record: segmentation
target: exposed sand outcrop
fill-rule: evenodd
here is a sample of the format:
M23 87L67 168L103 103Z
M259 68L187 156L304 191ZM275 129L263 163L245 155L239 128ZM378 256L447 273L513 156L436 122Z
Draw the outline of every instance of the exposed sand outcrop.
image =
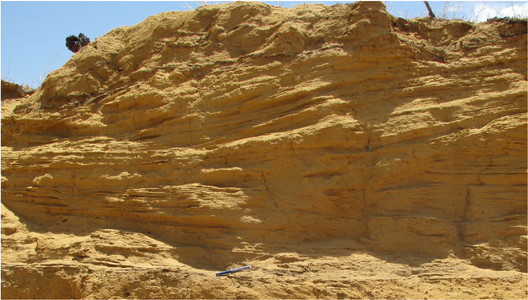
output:
M5 100L16 99L21 98L25 96L25 94L22 90L21 86L17 84L10 82L2 80L1 81L1 98L2 102Z
M290 10L259 3L238 2L197 8L193 11L161 13L133 26L117 28L83 48L61 68L52 72L32 96L2 103L2 298L11 298L423 298L526 298L527 196L527 75L526 22L493 22L478 24L459 21L405 20L389 15L380 1L331 6L302 4ZM251 264L253 268L225 277L215 277L215 272Z

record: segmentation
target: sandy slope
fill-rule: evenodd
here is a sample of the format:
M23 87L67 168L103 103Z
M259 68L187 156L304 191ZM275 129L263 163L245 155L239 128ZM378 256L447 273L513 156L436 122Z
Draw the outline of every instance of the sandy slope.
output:
M236 2L153 16L134 26L117 28L72 56L62 68L51 73L39 89L30 97L2 102L2 298L474 298L526 298L526 182L526 74L526 22L507 20L477 24L459 21L405 20L388 15L382 3L372 2L330 6L303 4L289 10L258 3ZM252 269L217 279L214 272L250 264Z

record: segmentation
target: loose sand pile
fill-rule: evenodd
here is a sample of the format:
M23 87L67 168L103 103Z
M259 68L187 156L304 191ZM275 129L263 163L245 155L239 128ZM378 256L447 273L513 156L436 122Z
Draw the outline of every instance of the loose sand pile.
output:
M290 10L258 3L238 2L197 8L193 11L161 13L133 26L117 28L77 52L63 67L51 73L34 95L2 102L2 298L526 298L527 194L527 76L526 21L498 21L479 24L425 19L406 20L390 16L381 2L360 2L349 5L302 4ZM253 268L224 277L215 277L215 272L247 265Z

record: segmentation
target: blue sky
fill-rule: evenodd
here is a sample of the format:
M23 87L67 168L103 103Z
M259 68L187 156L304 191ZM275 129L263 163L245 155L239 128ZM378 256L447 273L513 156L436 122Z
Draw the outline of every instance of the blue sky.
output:
M77 35L82 32L92 40L105 34L116 27L134 25L153 15L167 11L186 11L195 8L206 1L1 1L0 5L1 15L1 77L5 80L34 87L40 85L48 73L64 65L74 55L65 47L65 38L70 35ZM429 1L437 16L443 15L449 18L461 18L477 21L482 21L495 16L528 15L528 2L510 1L496 2ZM428 15L423 1L386 1L387 10L396 17L411 18ZM338 3L349 3L355 1L261 1L272 5L290 8L304 2L332 5ZM208 1L210 3L222 3L227 1Z

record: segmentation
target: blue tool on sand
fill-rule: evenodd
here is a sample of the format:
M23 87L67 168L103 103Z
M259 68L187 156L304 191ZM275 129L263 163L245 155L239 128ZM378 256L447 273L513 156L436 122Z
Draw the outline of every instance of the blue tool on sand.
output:
M246 266L242 267L225 271L221 271L223 272L216 273L216 276L223 276L240 271L242 270L251 268L251 266Z

